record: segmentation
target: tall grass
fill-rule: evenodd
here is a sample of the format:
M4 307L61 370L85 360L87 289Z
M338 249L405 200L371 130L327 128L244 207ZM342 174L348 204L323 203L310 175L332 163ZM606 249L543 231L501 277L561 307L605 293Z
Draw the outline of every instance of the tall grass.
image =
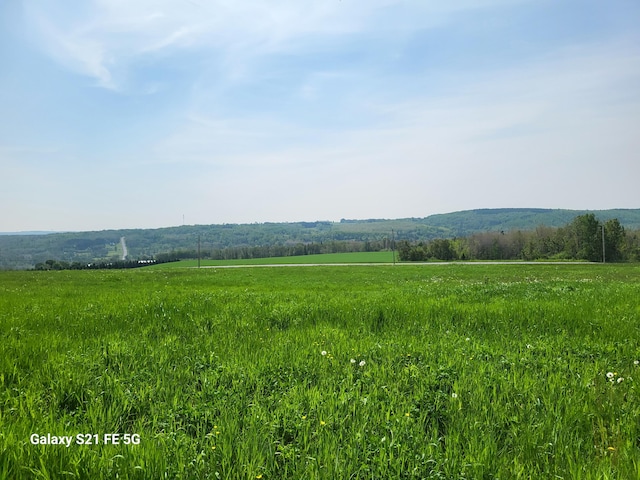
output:
M552 265L324 267L284 269L1 272L0 284L0 478L324 478L487 478L638 478L640 474L640 403L637 392L640 352L639 266ZM139 445L31 445L30 434L64 435L120 433L141 435Z

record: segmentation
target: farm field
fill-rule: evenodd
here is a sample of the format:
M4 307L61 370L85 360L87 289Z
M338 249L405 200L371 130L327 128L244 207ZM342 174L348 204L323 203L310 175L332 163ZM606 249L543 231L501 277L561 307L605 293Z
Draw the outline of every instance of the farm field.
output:
M271 265L311 264L372 263L393 263L393 253L390 251L381 251L379 252L357 252L325 254L317 254L293 256L259 258L247 259L221 260L213 260L203 259L200 263L202 267L217 266ZM173 262L157 264L146 268L163 269L181 267L195 267L199 264L197 260L190 259Z
M331 266L289 268L104 270L98 271L0 271L0 478L371 479L387 478L506 479L640 479L640 265L467 265ZM70 445L40 444L53 436Z

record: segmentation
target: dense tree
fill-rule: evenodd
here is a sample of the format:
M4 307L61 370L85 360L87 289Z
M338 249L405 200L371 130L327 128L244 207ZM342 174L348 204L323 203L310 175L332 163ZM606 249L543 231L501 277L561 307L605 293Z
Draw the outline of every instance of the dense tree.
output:
M623 258L623 252L625 245L625 232L624 228L617 219L611 219L604 224L605 250L605 260L614 262L619 261Z
M406 261L425 261L433 258L446 260L457 259L492 260L509 260L564 259L585 260L598 262L602 261L602 225L592 213L578 216L565 227L555 228L541 226L532 231L490 232L477 233L468 237L451 240L436 239L426 243L399 242L399 259ZM640 261L640 235L637 231L628 234L617 219L610 219L604 225L604 234L606 261Z
M568 227L568 233L566 236L566 245L565 250L569 251L572 258L592 261L602 261L602 247L600 232L600 224L593 213L583 215L577 216Z
M446 239L435 239L430 243L429 248L429 252L431 256L437 259L445 261L453 260L457 258L456 253L452 247L450 240Z

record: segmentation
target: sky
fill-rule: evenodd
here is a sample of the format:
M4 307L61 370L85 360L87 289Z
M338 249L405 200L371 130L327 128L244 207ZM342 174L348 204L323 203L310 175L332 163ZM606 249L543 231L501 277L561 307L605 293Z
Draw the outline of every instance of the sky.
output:
M7 0L0 3L0 231L82 231L127 228L155 228L179 225L419 217L468 209L522 207L583 209L640 208L640 3L635 0L404 0L67 0Z

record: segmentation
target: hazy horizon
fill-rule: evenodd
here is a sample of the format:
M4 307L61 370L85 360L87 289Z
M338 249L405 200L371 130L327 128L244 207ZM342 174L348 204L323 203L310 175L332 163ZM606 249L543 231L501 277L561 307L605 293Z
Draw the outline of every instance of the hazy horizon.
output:
M536 208L595 210L638 207L640 134L640 4L630 0L598 1L462 0L456 2L373 0L364 4L344 0L331 2L182 0L96 0L64 2L46 1L0 3L0 127L0 171L2 175L0 231L87 231L193 225L419 217L465 210L530 205Z
M129 227L99 228L88 230L54 230L0 231L0 235L44 235L60 233L76 233L102 231L135 230L149 230L182 227L193 227L213 225L256 225L274 223L305 223L324 222L339 223L343 221L398 221L415 218L421 219L433 216L453 214L479 210L557 210L581 212L591 212L595 213L614 210L640 210L640 208L585 209L540 208L536 207L498 207L489 209L481 208L448 212L436 213L422 216L404 217L384 218L380 217L360 218L323 219L300 219L287 221L271 222L272 221L208 223L184 223L172 225L163 225L155 227Z

